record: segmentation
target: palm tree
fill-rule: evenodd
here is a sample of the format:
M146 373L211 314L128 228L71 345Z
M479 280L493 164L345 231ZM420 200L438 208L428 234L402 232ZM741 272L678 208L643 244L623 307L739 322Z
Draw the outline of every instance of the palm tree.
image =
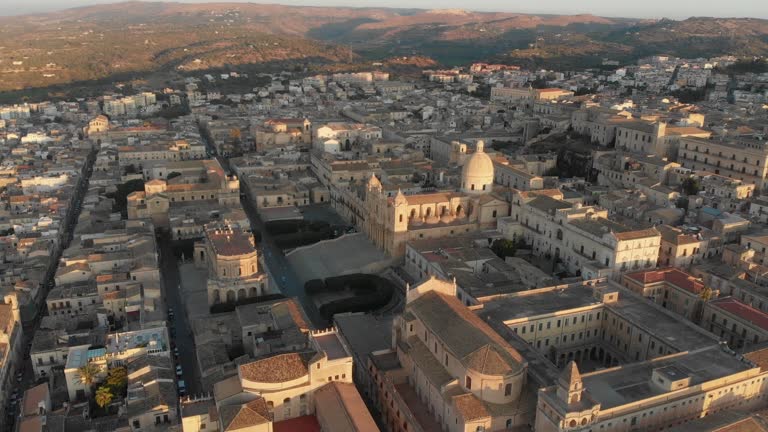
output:
M100 371L100 370L95 364L91 363L87 363L87 364L79 368L78 371L79 382L89 387L93 385Z
M107 386L102 386L98 388L98 389L95 395L95 401L99 407L104 408L111 403L114 396L113 395L110 388Z

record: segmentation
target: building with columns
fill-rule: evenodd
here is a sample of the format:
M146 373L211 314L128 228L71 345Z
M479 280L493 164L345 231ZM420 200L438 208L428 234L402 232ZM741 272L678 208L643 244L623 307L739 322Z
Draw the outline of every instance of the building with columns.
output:
M272 294L275 290L269 283L269 278L263 266L252 235L246 232L239 227L225 224L210 224L206 226L204 239L196 243L194 249L194 261L196 267L206 269L208 273L208 280L207 285L209 306L224 303L234 303L241 300Z
M428 193L406 194L399 190L392 196L378 178L372 174L366 184L345 184L331 190L331 196L334 206L343 217L359 227L376 245L394 257L404 256L406 242L413 239L437 238L469 232L484 228L495 228L497 219L509 215L509 205L506 199L494 190L494 164L484 150L483 142L479 140L475 151L466 161L462 169L460 190L444 190Z

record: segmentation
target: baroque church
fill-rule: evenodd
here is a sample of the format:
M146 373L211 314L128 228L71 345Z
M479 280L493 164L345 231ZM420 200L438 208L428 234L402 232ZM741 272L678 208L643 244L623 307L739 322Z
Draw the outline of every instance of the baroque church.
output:
M484 151L484 142L478 141L475 152L466 161L462 169L460 189L406 195L399 190L395 196L388 196L378 178L373 174L366 184L361 187L348 189L342 198L347 209L353 213L352 221L377 245L393 257L404 256L406 242L415 239L437 238L465 233L485 228L495 228L497 218L509 216L509 202L498 192L493 192L494 168L491 158Z

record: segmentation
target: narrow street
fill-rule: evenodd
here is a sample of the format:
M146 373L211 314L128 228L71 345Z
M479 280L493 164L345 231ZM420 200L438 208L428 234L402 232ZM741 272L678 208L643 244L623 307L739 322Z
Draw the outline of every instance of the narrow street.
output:
M183 374L180 379L184 380L187 387L187 394L193 395L202 392L197 362L196 350L192 333L192 327L188 319L181 294L179 290L180 278L177 259L174 253L170 234L164 233L157 237L160 259L160 267L162 278L162 286L164 302L167 308L171 308L174 313L174 319L168 319L169 332L175 332L175 336L171 337L173 345L178 349L179 355L174 361L182 366Z

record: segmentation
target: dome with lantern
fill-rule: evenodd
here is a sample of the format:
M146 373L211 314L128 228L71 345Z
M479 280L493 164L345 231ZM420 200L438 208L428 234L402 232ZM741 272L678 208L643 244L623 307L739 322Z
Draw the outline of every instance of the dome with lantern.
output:
M461 187L464 192L470 194L478 194L487 193L491 191L494 179L494 168L492 160L484 151L484 142L480 139L476 145L476 150L465 163L462 170L462 182Z

